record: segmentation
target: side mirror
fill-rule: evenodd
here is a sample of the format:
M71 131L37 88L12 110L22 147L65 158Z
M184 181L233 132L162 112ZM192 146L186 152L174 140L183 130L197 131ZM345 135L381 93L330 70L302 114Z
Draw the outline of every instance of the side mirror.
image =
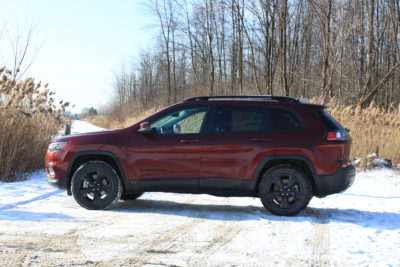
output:
M350 128L345 128L345 130L348 134L350 132Z
M151 132L150 123L148 122L143 122L140 124L140 128L138 130L139 133L146 134Z

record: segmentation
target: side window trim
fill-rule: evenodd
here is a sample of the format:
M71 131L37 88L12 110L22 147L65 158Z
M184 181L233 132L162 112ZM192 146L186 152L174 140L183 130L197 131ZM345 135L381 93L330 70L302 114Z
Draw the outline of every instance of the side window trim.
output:
M207 133L207 129L209 124L210 119L211 121L211 116L213 107L213 105L208 104L210 105L203 105L207 107L207 110L203 120L202 125L198 134L202 134Z

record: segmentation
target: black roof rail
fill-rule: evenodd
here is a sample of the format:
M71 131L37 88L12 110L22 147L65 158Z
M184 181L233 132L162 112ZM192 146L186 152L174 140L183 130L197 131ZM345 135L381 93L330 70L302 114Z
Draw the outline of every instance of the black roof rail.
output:
M286 102L301 103L300 99L291 97L284 96L280 96L260 95L244 95L240 96L236 95L234 96L200 96L191 98L184 100L184 102L195 101L207 100L214 99L249 99L270 100L275 100L281 102Z

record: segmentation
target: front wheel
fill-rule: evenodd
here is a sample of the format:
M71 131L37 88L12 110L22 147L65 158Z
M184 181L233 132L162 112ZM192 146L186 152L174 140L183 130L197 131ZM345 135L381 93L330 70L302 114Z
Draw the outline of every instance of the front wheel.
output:
M267 210L274 214L282 216L289 216L296 215L306 207L311 199L312 195L311 183L303 171L290 165L280 165L271 169L265 173L259 185L259 192L262 203Z
M71 184L72 194L79 205L87 209L94 210L105 209L114 203L118 201L121 196L122 190L122 184L115 170L107 163L100 161L91 161L85 163L79 167L73 175Z

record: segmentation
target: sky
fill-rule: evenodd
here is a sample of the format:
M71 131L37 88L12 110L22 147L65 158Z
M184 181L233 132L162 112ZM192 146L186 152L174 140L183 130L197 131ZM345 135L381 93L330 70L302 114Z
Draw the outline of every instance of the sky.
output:
M113 96L113 80L115 76L124 66L128 65L142 51L152 46L156 32L151 11L146 5L149 0L56 0L0 0L0 32L4 33L0 37L0 65L10 61L10 52L5 29L9 32L11 37L15 37L17 32L24 32L28 25L34 25L30 58L34 58L33 63L25 75L49 84L49 88L56 93L56 99L70 102L77 106L71 111L79 112L86 107L93 107L98 108L106 104Z

